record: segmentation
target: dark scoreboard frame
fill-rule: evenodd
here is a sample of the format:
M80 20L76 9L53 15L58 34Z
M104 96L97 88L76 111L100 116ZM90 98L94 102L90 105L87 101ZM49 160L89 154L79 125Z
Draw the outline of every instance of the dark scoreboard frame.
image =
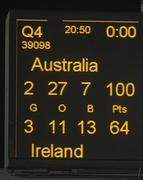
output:
M15 150L15 144L14 140L15 134L15 120L16 116L15 111L16 95L15 91L16 83L15 75L16 77L16 61L11 61L16 58L16 53L15 49L16 39L14 35L16 32L15 28L16 26L15 18L13 18L15 15L15 11L11 11L7 17L6 26L6 53L5 76L5 83L6 81L5 90L5 167L10 173L14 173L16 175L24 175L22 174L28 175L32 174L33 176L40 175L46 176L50 175L57 176L61 175L62 176L103 176L108 176L115 177L113 176L139 177L141 173L143 165L143 161L141 160L134 161L104 160L73 160L32 160L16 159L12 158ZM23 16L21 12L17 12L16 17L20 14L22 18L27 18L29 17L28 13L25 15L23 10ZM36 13L33 11L32 15L34 19L37 17ZM140 13L132 13L132 16L140 16ZM65 11L61 16L65 14ZM40 17L37 18L42 18L42 16ZM71 16L72 18L72 11ZM43 16L44 18L44 13Z

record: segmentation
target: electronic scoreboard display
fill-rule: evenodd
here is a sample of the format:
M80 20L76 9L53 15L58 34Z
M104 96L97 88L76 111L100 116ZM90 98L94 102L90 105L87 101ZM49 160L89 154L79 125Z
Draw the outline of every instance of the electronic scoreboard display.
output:
M143 166L143 15L140 13L100 13L84 11L76 12L70 12L26 11L11 11L8 15L6 22L6 49L5 82L5 167L12 172L19 174L28 174L28 172L39 175L56 173L62 175L97 174L120 174L131 171L135 173L136 177L140 173Z

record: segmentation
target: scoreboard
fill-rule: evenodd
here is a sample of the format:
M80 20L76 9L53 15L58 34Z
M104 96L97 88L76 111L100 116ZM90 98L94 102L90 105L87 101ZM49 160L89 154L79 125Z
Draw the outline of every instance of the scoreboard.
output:
M30 172L34 174L48 174L49 169L58 173L71 175L82 174L95 174L117 172L122 174L125 171L131 170L138 174L143 166L143 121L142 117L143 111L143 17L141 13L100 13L84 11L79 12L17 11L11 11L8 16L6 22L6 37L5 94L5 167L12 172L19 174Z

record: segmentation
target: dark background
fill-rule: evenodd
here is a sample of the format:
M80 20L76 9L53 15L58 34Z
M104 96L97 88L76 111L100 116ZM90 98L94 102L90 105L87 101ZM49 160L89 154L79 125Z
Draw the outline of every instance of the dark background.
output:
M72 0L63 2L59 0L60 1L40 0L41 1L35 0L31 0L20 1L18 2L14 0L15 1L7 1L1 2L0 7L0 168L3 168L3 164L4 164L3 160L4 154L4 150L3 146L4 142L4 78L5 58L4 54L5 50L5 20L7 13L10 9L21 9L28 10L26 9L48 10L46 11L58 10L62 11L69 10L75 11L82 10L100 11L105 12L103 11L110 12L127 12L131 11L136 12L140 12L141 6L141 0L122 0L118 1L114 0L115 1L109 0L104 1L102 0L90 0L88 1L84 0L80 1L76 0Z

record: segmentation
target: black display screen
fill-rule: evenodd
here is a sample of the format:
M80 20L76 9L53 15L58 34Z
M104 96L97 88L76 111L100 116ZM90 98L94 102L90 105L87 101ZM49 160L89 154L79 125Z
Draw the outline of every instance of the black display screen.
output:
M142 163L143 155L143 119L142 121L143 104L143 25L141 13L121 13L69 12L39 12L19 11L17 12L11 12L7 19L6 34L7 43L6 48L6 135L6 159L8 167L34 167L39 168L43 167L47 168L60 166L61 162L69 167L102 167L101 162L105 161L107 166L113 162L128 162L133 161ZM21 162L29 162L26 164Z

